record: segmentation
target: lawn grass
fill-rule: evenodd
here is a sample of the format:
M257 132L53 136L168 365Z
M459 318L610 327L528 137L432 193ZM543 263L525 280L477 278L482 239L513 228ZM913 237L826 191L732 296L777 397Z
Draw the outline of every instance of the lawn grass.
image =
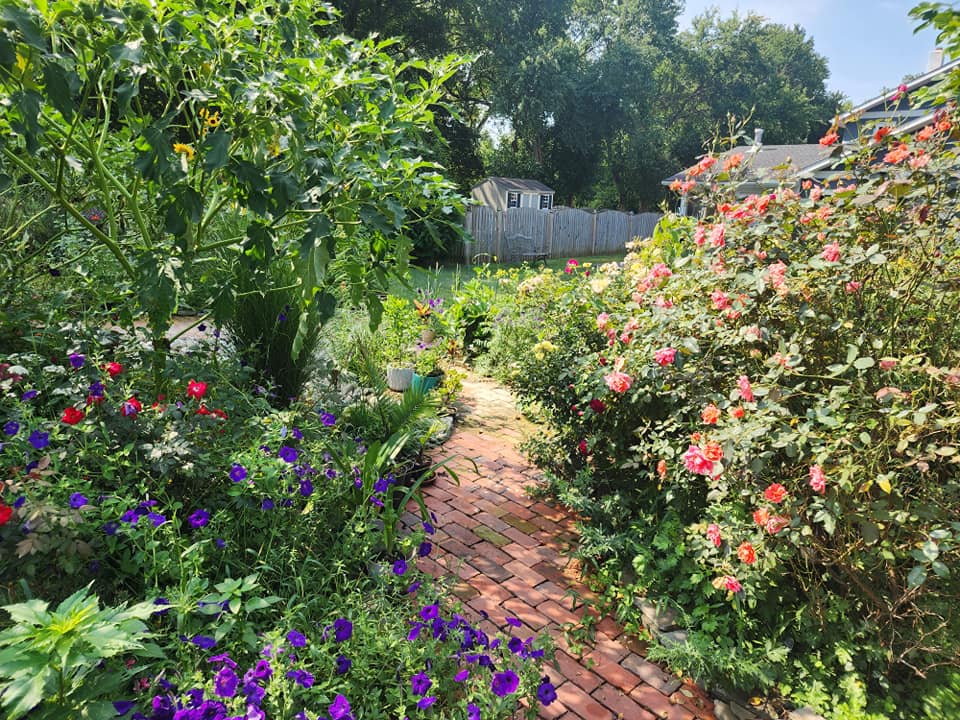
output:
M470 265L459 263L436 264L429 267L410 266L408 287L395 280L390 287L391 294L410 299L417 297L417 290L421 288L427 296L450 298L458 293L461 285L475 276L475 269L488 269L492 271L483 280L493 286L497 281L492 275L499 269L518 268L536 272L544 268L562 270L570 258L552 258L534 263ZM623 261L624 254L600 256L588 256L575 258L580 264L587 263L599 264Z

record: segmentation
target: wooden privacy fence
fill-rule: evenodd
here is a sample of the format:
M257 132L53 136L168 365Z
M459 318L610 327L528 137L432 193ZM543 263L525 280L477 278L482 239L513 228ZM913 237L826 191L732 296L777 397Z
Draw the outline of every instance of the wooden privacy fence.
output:
M478 259L512 263L551 257L571 257L622 253L626 243L634 238L649 237L661 216L657 213L644 213L638 214L609 211L593 212L569 208L548 211L531 208L511 208L502 212L483 206L476 206L467 211L465 222L468 237L464 244L464 260L469 263Z

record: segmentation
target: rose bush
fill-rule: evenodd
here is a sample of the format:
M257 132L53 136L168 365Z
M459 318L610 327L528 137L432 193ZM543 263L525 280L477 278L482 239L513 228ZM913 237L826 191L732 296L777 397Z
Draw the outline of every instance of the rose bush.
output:
M912 137L880 133L843 162L845 170L823 187L810 182L740 199L733 197L738 168L713 162L688 189L710 213L701 220L667 216L649 241L635 243L623 263L551 273L523 282L514 309L498 324L491 354L524 400L538 403L556 434L534 445L534 456L552 471L555 492L588 518L581 553L626 590L670 598L685 611L694 632L688 645L664 652L682 667L797 696L826 708L863 701L850 687L866 682L887 692L957 662L959 578L953 569L960 554L960 485L957 481L960 372L958 341L960 254L954 178L960 163L953 147L956 119L944 112Z

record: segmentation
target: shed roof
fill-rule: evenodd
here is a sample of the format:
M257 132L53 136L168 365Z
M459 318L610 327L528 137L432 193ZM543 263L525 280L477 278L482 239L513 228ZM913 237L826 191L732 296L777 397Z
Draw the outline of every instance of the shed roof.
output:
M492 183L499 190L504 191L516 191L530 193L554 193L555 191L543 183L536 180L529 179L498 177L490 177L473 187L475 189L487 183Z

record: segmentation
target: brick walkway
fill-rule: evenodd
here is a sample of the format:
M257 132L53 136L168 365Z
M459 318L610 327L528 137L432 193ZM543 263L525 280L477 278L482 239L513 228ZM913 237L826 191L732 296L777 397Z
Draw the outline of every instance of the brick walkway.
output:
M571 720L694 720L715 720L712 703L699 688L682 682L643 658L641 644L629 639L609 617L596 622L595 646L581 657L573 652L563 636L563 623L578 623L584 609L578 600L575 607L568 590L588 599L595 597L579 580L578 567L566 558L566 550L577 540L570 512L530 498L523 488L537 483L539 472L517 452L518 442L538 429L517 413L511 394L493 382L470 376L464 383L462 416L449 440L434 455L435 460L453 456L450 466L459 476L459 486L443 473L424 491L428 507L438 516L436 556L420 560L420 567L435 576L456 574L455 594L474 612L485 611L500 623L505 616L515 616L524 623L520 636L549 632L555 642L560 670L545 668L557 688L558 701L540 709L540 718ZM476 462L478 474L467 457Z

